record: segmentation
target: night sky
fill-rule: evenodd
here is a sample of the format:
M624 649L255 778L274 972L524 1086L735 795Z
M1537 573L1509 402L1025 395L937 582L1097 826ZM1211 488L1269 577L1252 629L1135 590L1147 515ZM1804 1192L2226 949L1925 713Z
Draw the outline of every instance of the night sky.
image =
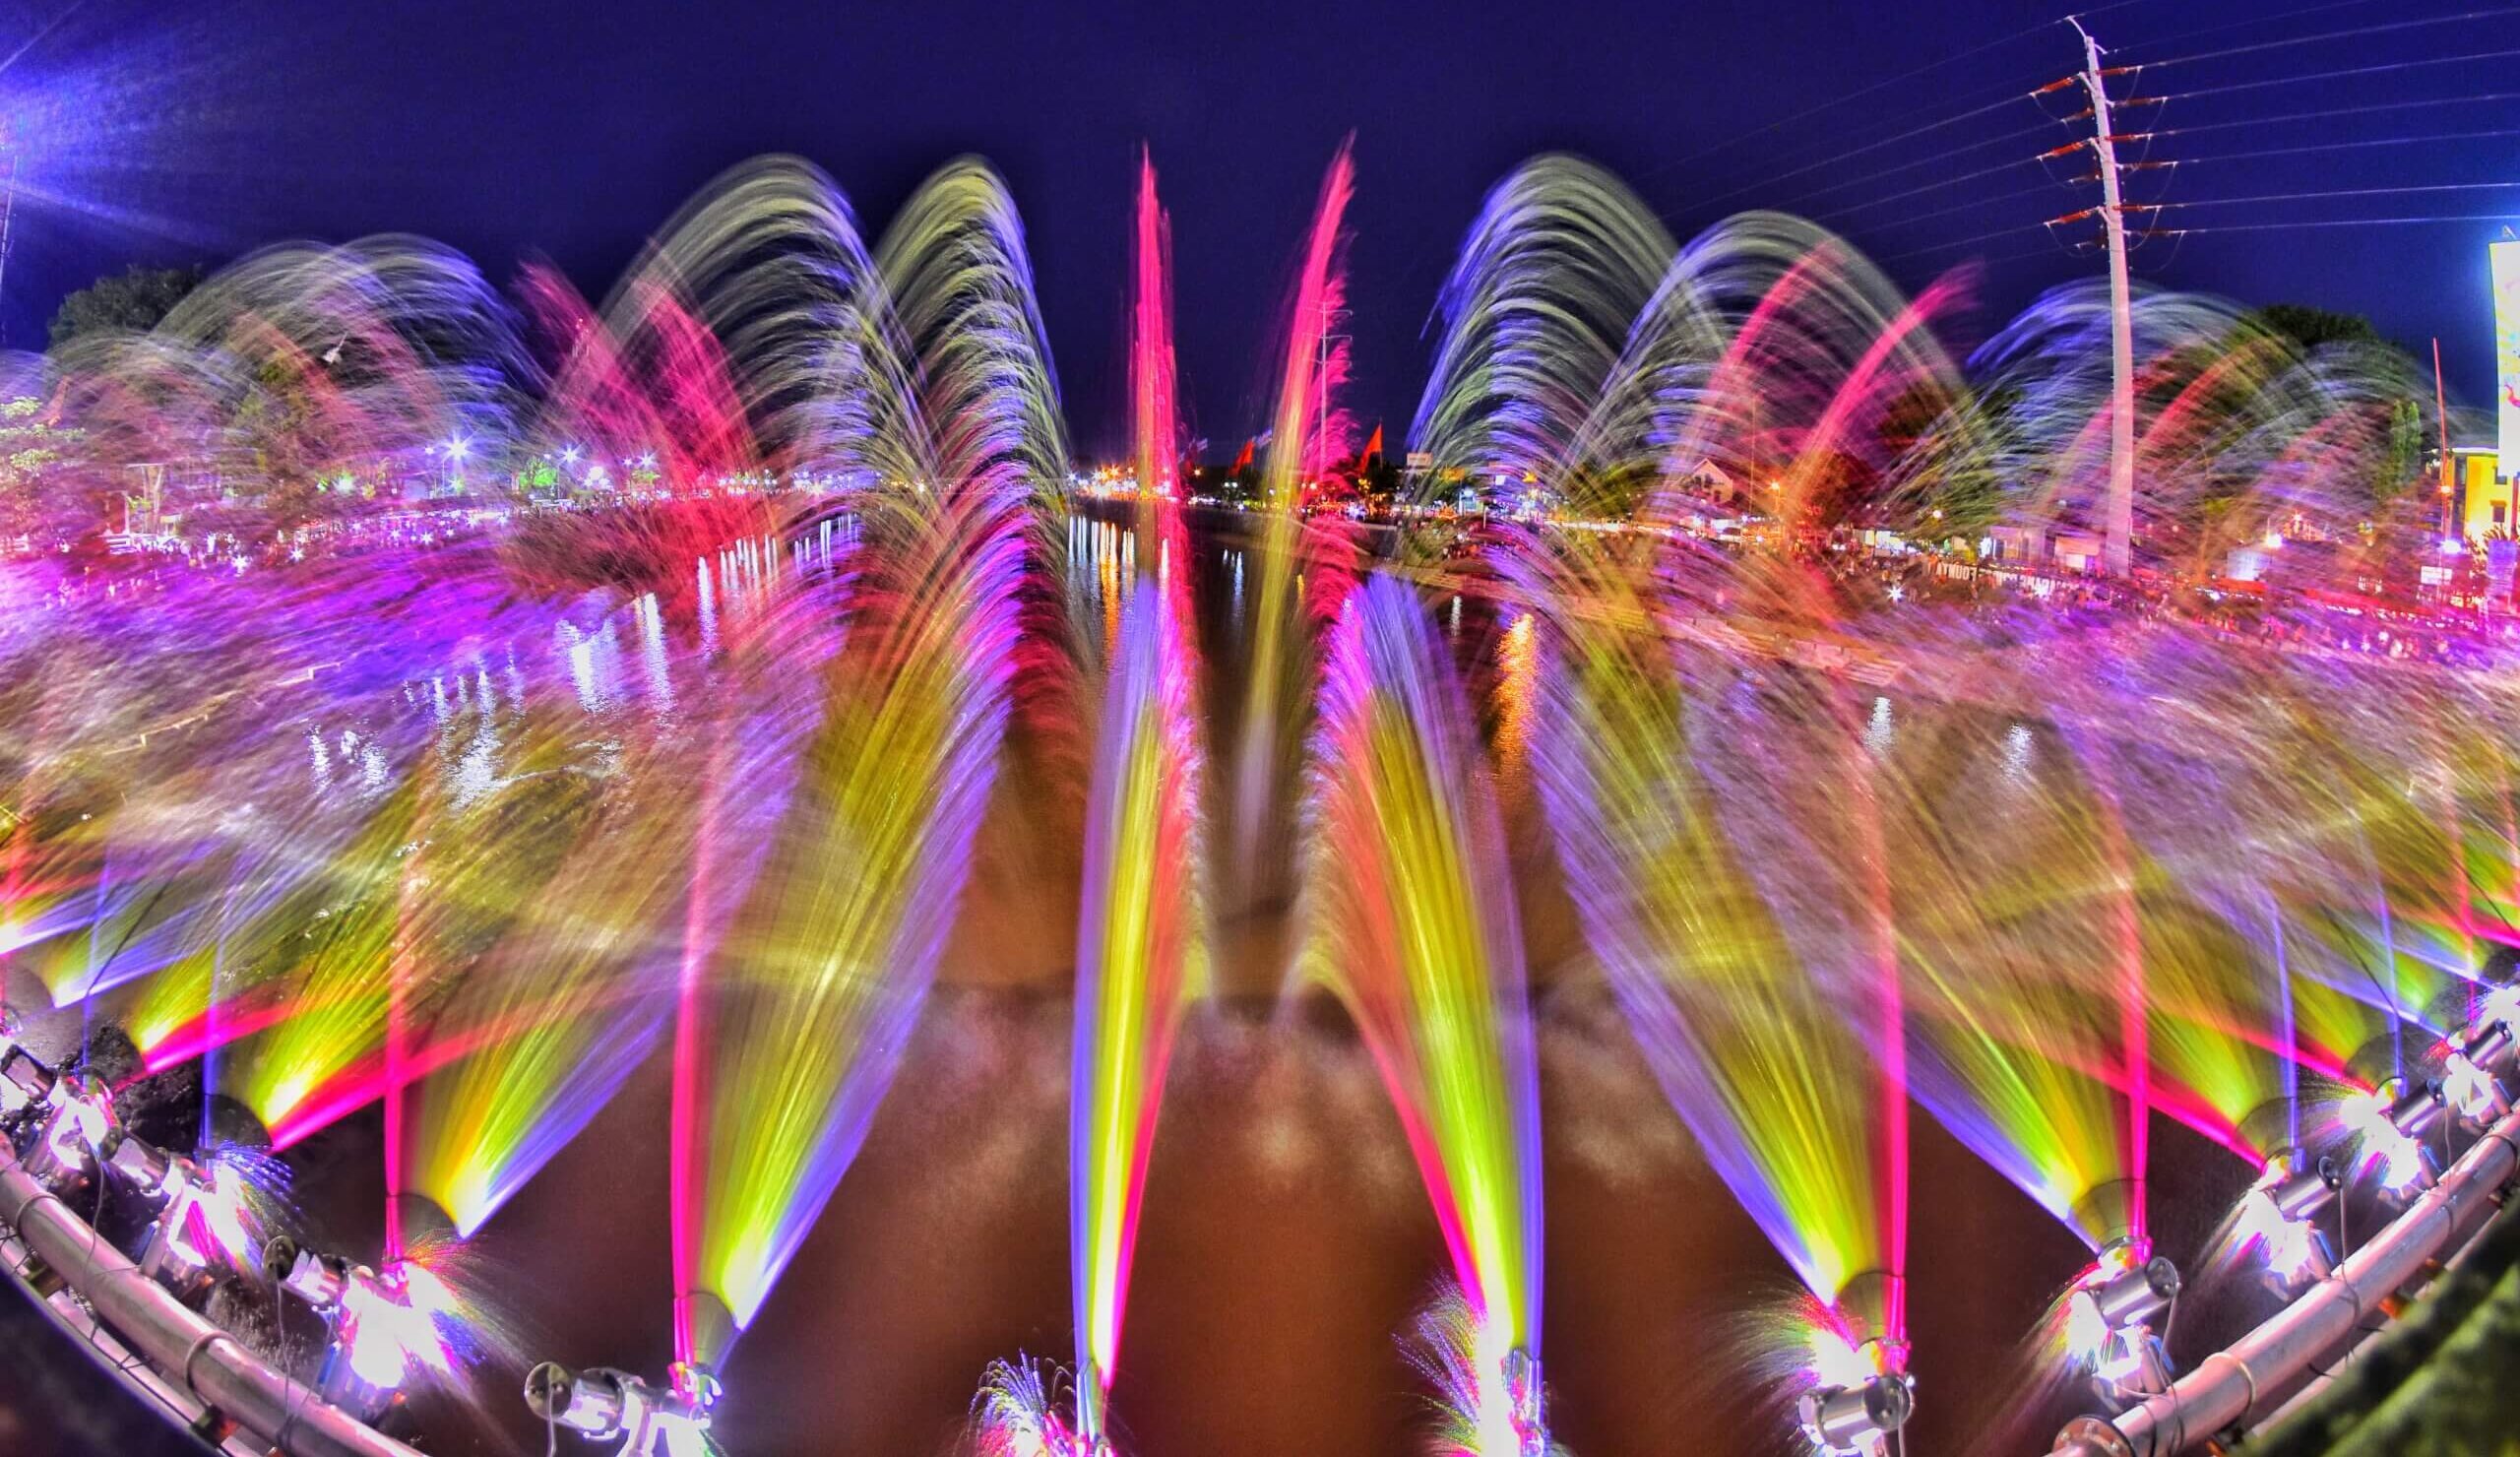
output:
M1982 337L2050 285L2100 266L2051 242L2039 222L2096 201L2081 160L2026 161L2075 135L2025 95L2080 62L2057 0L1949 5L1623 0L1452 9L1374 4L688 5L373 0L350 4L56 2L0 5L0 48L23 47L0 79L22 140L22 201L1 309L10 345L34 345L61 292L135 261L216 263L269 240L418 231L467 250L503 282L521 257L547 256L598 296L654 227L721 168L762 151L797 152L837 177L871 234L922 174L958 152L983 153L1007 175L1027 220L1052 343L1081 451L1098 456L1119 442L1127 215L1135 147L1151 144L1173 220L1180 358L1191 427L1225 453L1261 421L1268 340L1323 165L1343 133L1358 135L1352 295L1358 415L1404 423L1418 401L1433 296L1483 192L1520 158L1546 148L1581 151L1628 178L1682 238L1746 206L1800 211L1844 231L1914 290L1949 265L1984 258L1972 327ZM2179 128L2137 153L2182 166L2144 174L2132 196L2193 205L2160 217L2198 231L2140 251L2138 278L2255 302L2292 300L2362 312L2422 357L2440 337L2454 404L2487 405L2492 392L2486 247L2520 206L2520 5L2120 0L2084 11L2114 58L2147 65L2120 93L2170 97L2118 130ZM2410 225L2332 226L2371 218L2466 219Z

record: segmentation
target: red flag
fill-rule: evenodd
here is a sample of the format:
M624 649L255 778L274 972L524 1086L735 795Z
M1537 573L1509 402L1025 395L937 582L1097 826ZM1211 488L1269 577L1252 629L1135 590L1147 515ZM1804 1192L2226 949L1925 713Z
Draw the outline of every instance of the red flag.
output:
M1254 456L1256 440L1248 439L1236 458L1229 474L1237 475L1251 466Z
M1382 424L1377 422L1366 445L1358 458L1360 467L1370 463L1374 458L1384 454L1384 437Z

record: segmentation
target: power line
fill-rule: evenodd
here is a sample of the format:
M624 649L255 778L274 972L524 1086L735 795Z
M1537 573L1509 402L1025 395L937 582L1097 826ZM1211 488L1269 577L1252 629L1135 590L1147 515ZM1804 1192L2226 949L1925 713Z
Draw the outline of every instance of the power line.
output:
M1867 201L1838 206L1828 211L1840 215L1863 212L1929 192L1936 191L2040 162L2041 158L2018 158L2012 160L1955 176L1940 179ZM2016 192L1917 216L1904 221L1912 222L1973 207L2034 195L2048 189L2043 185Z
M2389 22L2309 35L2290 36L2156 61L2139 63L2138 69L2153 70L2290 47L2488 18L2507 17L2515 13L2507 8L2465 12L2448 16Z
M2520 127L2490 130L2333 142L2181 158L2170 163L2174 168L2278 157L2417 144L2435 144L2458 141L2494 139L2520 136Z
M2017 104L2025 95L2016 90L1998 99L1952 116L1838 153L1783 173L1772 174L1759 181L1704 201L1704 206L1714 206L1761 187L1859 156Z
M2123 211L2155 212L2205 207L2267 204L2353 197L2520 189L2520 181L2486 181L2432 184L2415 184L2362 188L2333 189L2231 198L2194 200L2153 204L2128 205Z
M2322 109L2252 118L2154 129L2156 137L2222 131L2241 127L2257 128L2292 122L2328 119L2344 116L2450 105L2520 100L2520 92L2503 92L2457 97L2430 97Z
M2454 56L2396 62L2233 84L2178 93L2178 98L2193 98L2268 88L2441 66L2520 57L2520 48Z
M2057 22L2049 21L2023 28L1997 38L1884 79L1723 140L1638 175L1651 175L1690 164L1732 147L1949 66L2050 30ZM2097 15L2142 3L2146 0L2112 0L2082 14Z
M1791 201L1797 205L1832 193L1869 185L1899 174L1924 167L1949 164L1956 158L1991 148L2016 146L2028 132L2045 130L2044 123L2034 123L2031 127L2006 135L1968 145L1947 153L1879 170L1866 177L1831 184L1799 194ZM2020 159L1928 184L1928 188L1948 185L2018 164ZM1873 203L1865 203L1848 206L1870 207Z
M2177 235L2297 229L2300 228L2395 225L2426 225L2460 223L2520 222L2520 212L2479 215L2407 216L2274 222L2215 224L2152 230L2162 235Z
M2136 41L2120 49L2121 56L2128 49L2137 50L2238 30L2245 30L2306 15L2372 3L2376 0L2326 0L2326 3L2314 4L2251 17L2246 20L2214 25Z

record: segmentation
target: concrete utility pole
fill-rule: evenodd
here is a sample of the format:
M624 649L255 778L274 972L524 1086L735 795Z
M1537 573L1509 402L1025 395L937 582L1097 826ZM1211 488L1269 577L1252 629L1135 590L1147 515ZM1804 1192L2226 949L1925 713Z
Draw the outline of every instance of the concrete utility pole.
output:
M20 158L14 137L0 128L0 148L6 148L8 156L5 189L0 191L0 300L5 298L5 275L10 252L15 197L18 184ZM5 314L0 314L0 343L5 343Z
M2077 18L2068 18L2084 43L2086 67L2081 79L2090 98L2095 129L2095 150L2103 195L2102 215L2110 269L2112 376L2110 475L2103 513L2105 570L2119 579L2130 574L2134 461L2134 412L2132 370L2131 296L2119 177L2101 49Z
M2442 539L2447 542L2464 535L2454 517L2455 505L2454 465L2447 429L2446 396L2443 386L2438 339L2431 339L2436 390L2436 417L2439 445L2439 487Z

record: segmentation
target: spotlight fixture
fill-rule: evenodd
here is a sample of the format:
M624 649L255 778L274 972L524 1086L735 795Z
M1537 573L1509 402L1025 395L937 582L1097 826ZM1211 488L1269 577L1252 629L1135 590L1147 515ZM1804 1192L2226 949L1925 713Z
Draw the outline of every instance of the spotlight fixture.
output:
M328 1319L333 1336L315 1383L327 1400L373 1425L404 1404L403 1385L415 1359L443 1372L449 1361L437 1329L438 1312L432 1301L414 1299L414 1284L423 1278L405 1264L392 1264L382 1273L340 1256L308 1250L283 1235L265 1246L264 1269L284 1293L291 1294Z
M2175 1266L2164 1256L2147 1257L2141 1242L2119 1241L2103 1250L2099 1263L2068 1298L2067 1326L2074 1347L2092 1365L2095 1386L2105 1400L2125 1404L2168 1387L2169 1360L2150 1323L2178 1296L2182 1284Z
M41 1107L45 1109L41 1124L24 1161L25 1170L57 1195L65 1197L87 1188L98 1170L97 1152L106 1138L119 1127L109 1089L93 1075L57 1078Z
M2468 1058L2481 1068L2493 1071L2507 1064L2516 1049L2512 1026L2505 1020L2481 1015L2470 1024L2470 1032L2460 1048Z
M1801 1395L1796 1412L1804 1434L1822 1451L1852 1457L1872 1457L1882 1451L1889 1435L1903 1426L1914 1411L1914 1379L1902 1371L1877 1374L1856 1384L1818 1387Z
M104 1169L154 1213L163 1209L172 1198L183 1180L186 1161L160 1150L117 1127L107 1133L96 1148Z
M2448 1109L2440 1086L2429 1081L2410 1084L2404 1093L2391 1107L2388 1113L2389 1122L2409 1139L2420 1142L2442 1121Z
M2335 1203L2343 1181L2343 1172L2332 1159L2322 1158L2310 1164L2306 1152L2296 1147L2270 1160L2261 1177L2243 1197L2237 1216L2238 1232L2243 1241L2263 1257L2265 1279L2281 1295L2305 1281L2323 1278L2333 1270L2334 1256L2324 1232L2315 1227L2316 1218Z
M264 1248L264 1271L278 1289L292 1295L318 1312L329 1316L340 1307L354 1268L346 1258L306 1249L284 1235L269 1241Z
M627 1372L600 1367L575 1373L555 1362L543 1362L529 1372L524 1389L525 1401L536 1417L598 1441L622 1440L615 1457L706 1457L715 1450L707 1435L723 1387L708 1366L680 1362L670 1367L669 1387L662 1390Z
M2340 1104L2340 1118L2359 1146L2358 1162L2363 1172L2374 1173L2384 1191L2401 1195L2429 1181L2433 1173L2432 1157L2421 1139L2444 1110L2431 1089L2411 1087L2405 1078L2391 1078L2367 1093L2349 1096Z
M2440 1090L2441 1099L2463 1123L2480 1128L2511 1110L2510 1101L2492 1069L2502 1064L2511 1053L2513 1043L2509 1029L2499 1021L2482 1027L2444 1054Z
M35 1110L47 1107L61 1081L59 1075L24 1046L11 1041L0 1057L0 1123L16 1123L35 1115Z
M102 1168L154 1216L136 1260L143 1274L166 1287L181 1299L194 1302L208 1295L224 1269L233 1268L249 1247L235 1185L188 1159L166 1153L117 1128L100 1145Z

